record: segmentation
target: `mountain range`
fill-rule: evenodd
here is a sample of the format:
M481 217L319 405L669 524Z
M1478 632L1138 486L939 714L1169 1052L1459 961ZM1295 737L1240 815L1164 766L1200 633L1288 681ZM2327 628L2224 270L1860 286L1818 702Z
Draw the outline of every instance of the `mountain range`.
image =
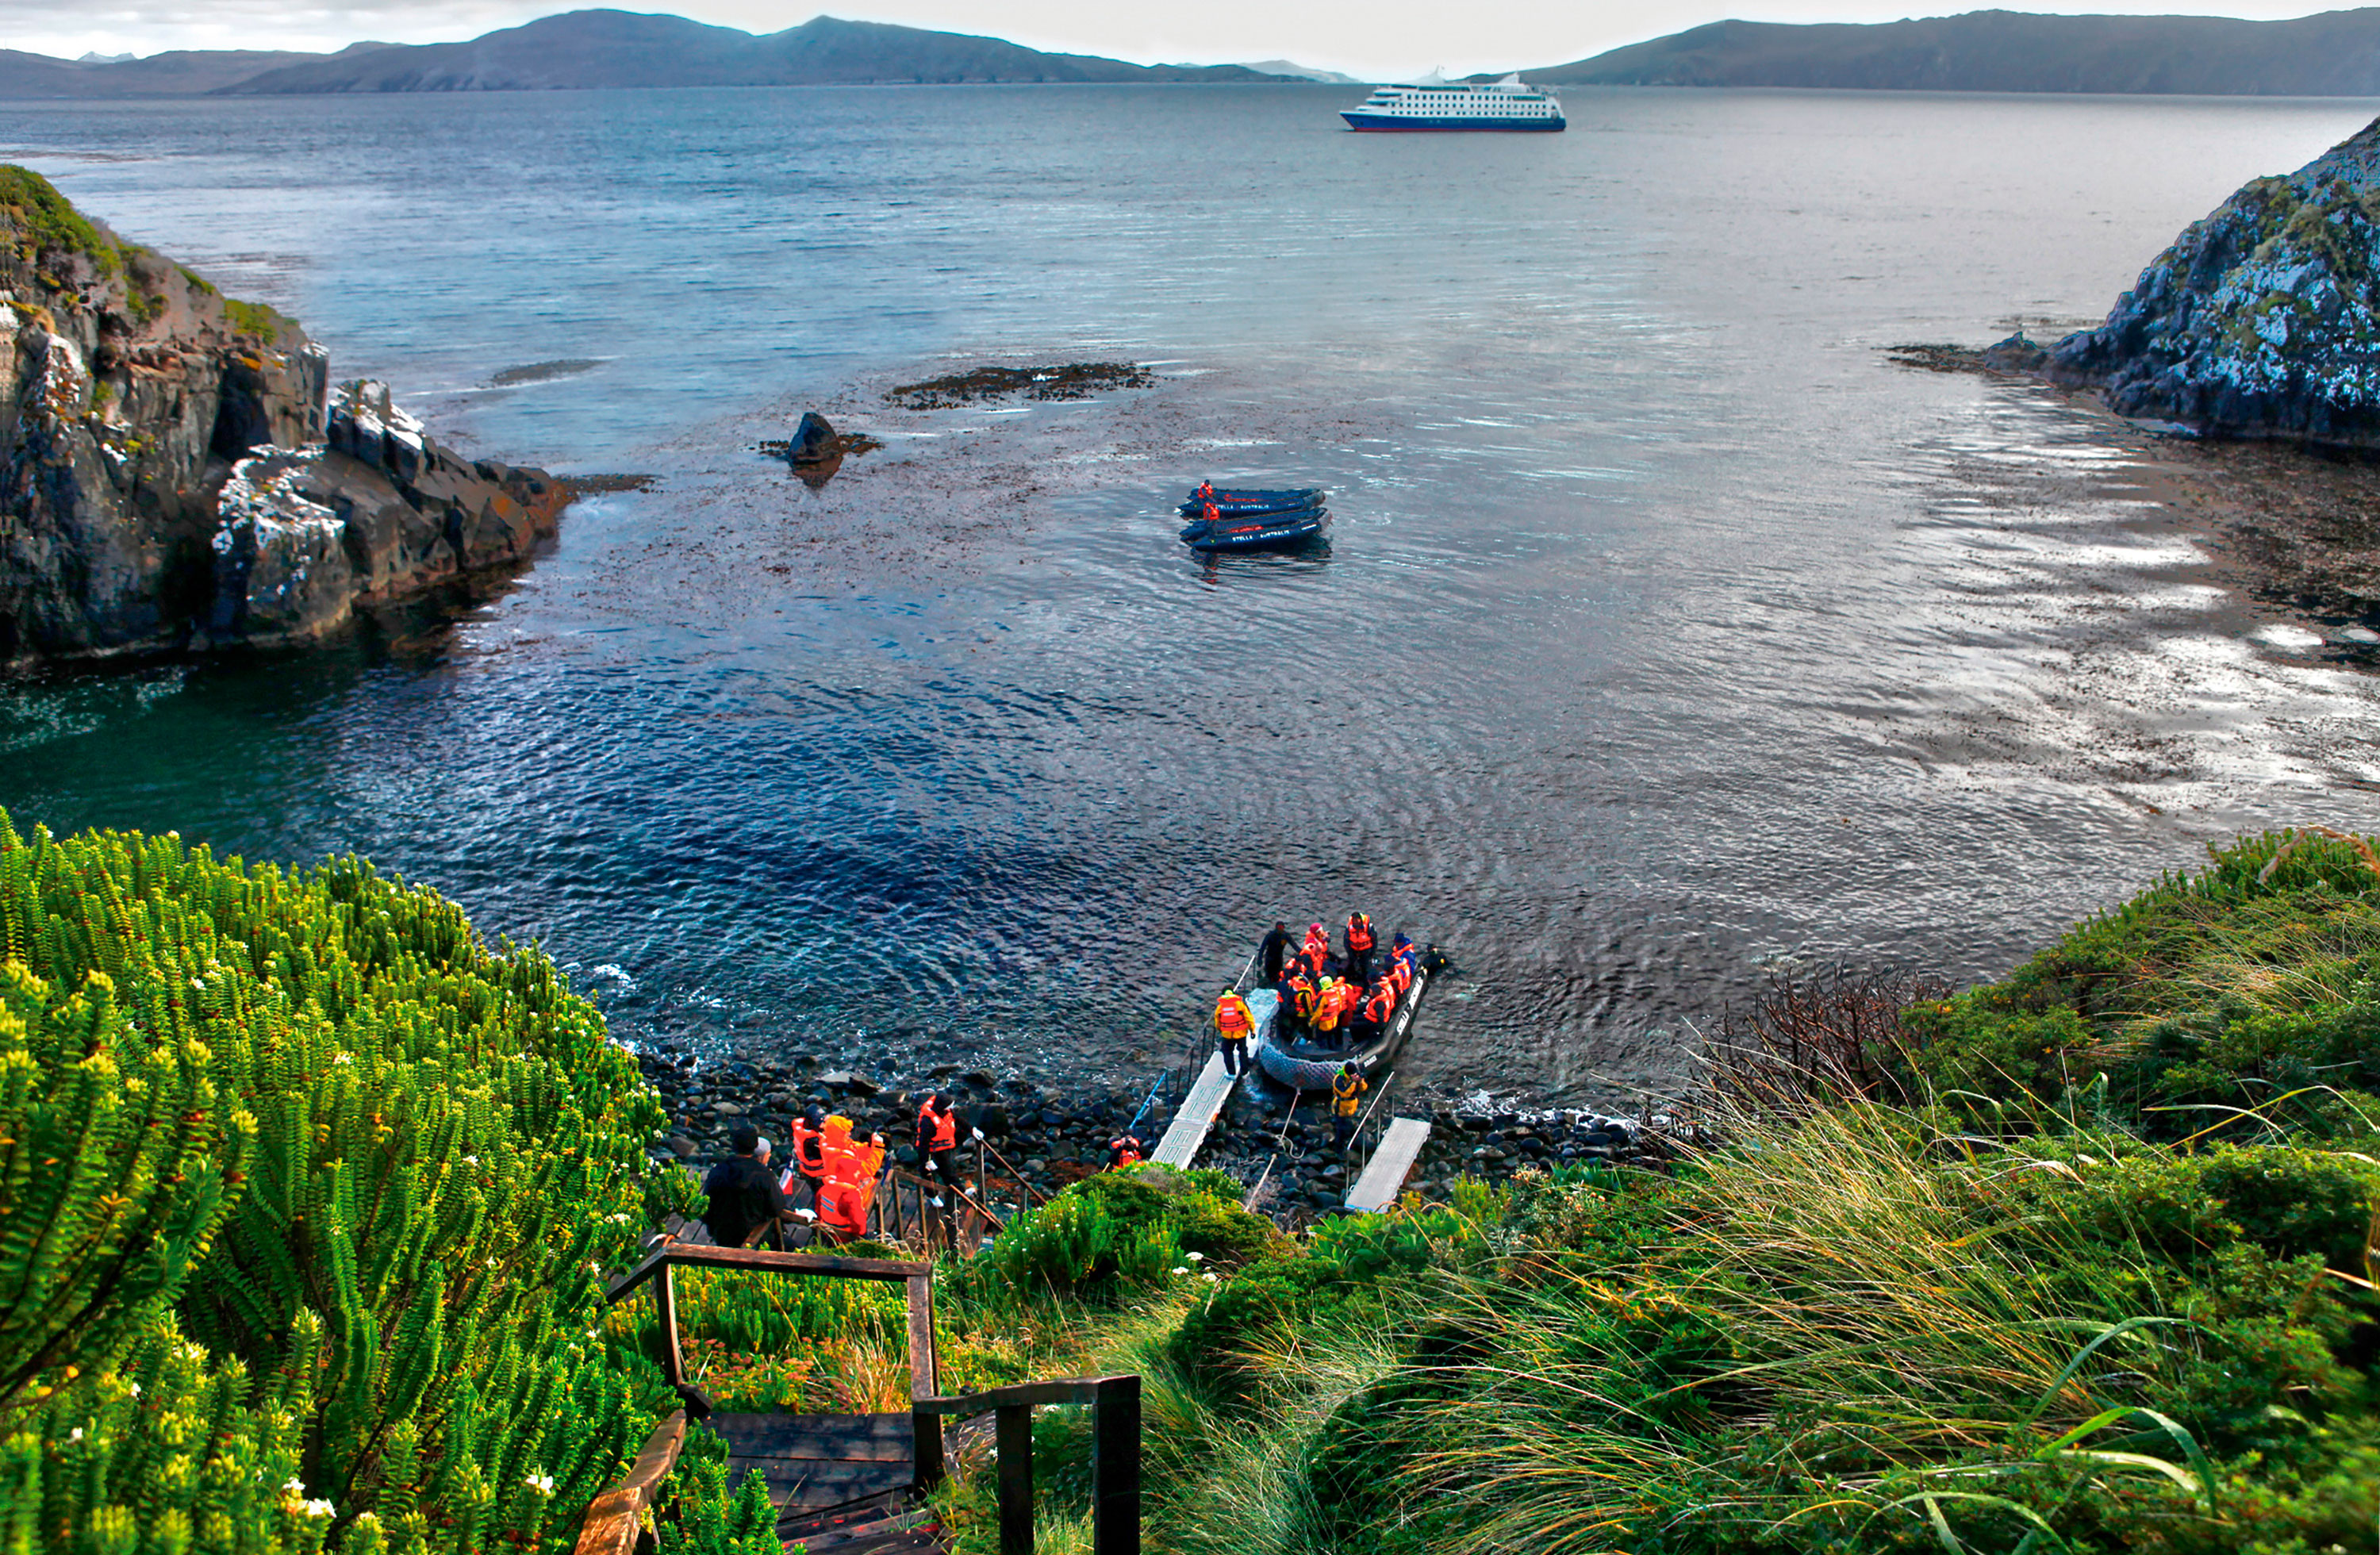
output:
M138 58L66 60L0 49L0 99L316 94L406 91L838 84L1041 82L1274 82L1349 79L1274 60L1257 66L1142 66L1098 56L1046 53L995 39L826 18L762 36L672 16L583 9L456 43L410 46L359 43L331 55L262 51L178 51ZM1725 20L1561 65L1524 70L1530 80L1550 85L1806 88L2027 92L2380 96L2380 7L2263 22L2197 17L2045 16L1996 10L1876 24L1784 24Z
M2380 8L2362 8L2271 22L2184 16L2046 16L1997 10L1876 24L1780 24L1727 20L1524 74L1545 84L1710 87L1763 87L2048 93L2380 96Z
M1284 78L1240 67L1142 66L1095 56L1045 53L999 40L823 17L783 31L759 36L674 16L582 9L459 43L421 45L356 44L333 55L236 52L176 53L120 63L82 63L0 50L0 97L136 97L203 94L264 95L719 86L1005 82L1270 82Z

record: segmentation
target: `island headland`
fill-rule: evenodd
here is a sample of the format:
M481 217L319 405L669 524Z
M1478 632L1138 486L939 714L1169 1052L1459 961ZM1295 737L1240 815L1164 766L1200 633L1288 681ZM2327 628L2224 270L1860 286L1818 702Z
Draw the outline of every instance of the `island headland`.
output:
M344 627L358 611L517 565L555 528L571 492L544 472L467 457L428 437L379 384L353 381L333 391L328 352L273 309L227 298L201 276L83 216L38 174L0 166L0 664L307 641Z

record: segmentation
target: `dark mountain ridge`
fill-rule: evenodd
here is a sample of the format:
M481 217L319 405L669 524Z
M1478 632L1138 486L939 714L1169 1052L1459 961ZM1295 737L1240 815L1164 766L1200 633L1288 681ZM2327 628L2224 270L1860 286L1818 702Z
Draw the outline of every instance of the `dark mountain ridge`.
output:
M673 16L598 9L568 12L460 43L417 45L358 43L332 55L256 51L187 51L116 62L71 61L0 49L0 98L118 98L209 94L265 95L771 85L1008 82L1279 82L1284 78L1240 67L1143 66L1096 56L1045 53L997 39L820 17L783 31L761 36Z
M1996 10L1875 24L1784 24L1725 20L1567 64L1524 72L1531 80L1547 84L1782 88L2069 93L2347 96L2380 96L2380 8L2362 8L2273 22L2183 16L2046 16Z

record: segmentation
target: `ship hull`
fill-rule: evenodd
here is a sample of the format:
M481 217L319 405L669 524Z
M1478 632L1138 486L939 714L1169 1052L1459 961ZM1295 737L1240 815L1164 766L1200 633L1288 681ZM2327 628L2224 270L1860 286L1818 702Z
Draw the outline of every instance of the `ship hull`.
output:
M1352 129L1362 131L1427 132L1448 131L1550 132L1565 130L1567 121L1560 116L1543 119L1490 119L1469 117L1433 118L1421 116L1369 114L1359 111L1341 111Z

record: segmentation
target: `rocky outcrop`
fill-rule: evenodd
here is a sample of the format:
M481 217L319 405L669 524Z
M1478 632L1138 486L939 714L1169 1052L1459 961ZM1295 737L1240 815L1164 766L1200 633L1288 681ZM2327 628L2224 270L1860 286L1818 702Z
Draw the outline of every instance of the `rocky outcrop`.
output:
M427 438L378 385L353 383L332 396L328 356L293 322L267 309L225 298L201 278L81 217L47 182L18 167L0 173L0 662L299 641L342 626L356 608L518 562L553 528L567 493L542 472L467 460Z
M2183 423L2211 435L2294 439L2336 445L2380 446L2380 120L2292 175L2254 180L2186 231L2145 270L2100 327L2068 336L2051 348L2046 371L2055 382L2096 387L2118 414Z

